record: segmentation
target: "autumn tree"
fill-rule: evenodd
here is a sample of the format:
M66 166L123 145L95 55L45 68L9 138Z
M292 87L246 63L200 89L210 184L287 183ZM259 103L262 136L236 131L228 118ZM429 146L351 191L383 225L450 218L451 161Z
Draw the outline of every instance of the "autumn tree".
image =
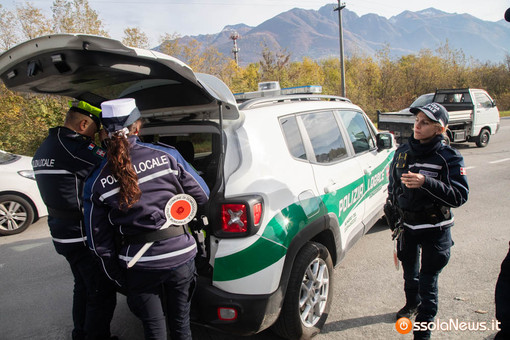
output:
M262 52L262 58L260 62L260 76L263 81L278 81L285 87L288 80L287 67L290 61L291 55L284 50L273 52L269 47L265 46Z
M124 30L124 37L122 41L123 45L134 47L148 49L149 47L149 40L147 35L138 27L133 27L131 28L129 27Z
M239 67L234 60L230 60L223 69L222 77L225 83L229 86L233 93L256 91L258 88L258 83L260 82L259 67L259 63L252 63L245 67Z
M63 123L64 117L67 110L66 101L59 97L47 95L37 95L13 92L7 89L3 83L0 86L0 113L3 117L0 121L0 149L16 153L27 155L33 155L35 151L47 134L49 128Z
M320 85L324 84L325 77L324 72L320 65L315 61L305 56L301 62L294 62L290 63L288 70L288 86Z
M39 36L46 35L52 33L51 25L48 20L39 8L34 7L31 3L26 3L23 5L18 5L16 9L17 18L19 22L23 40L27 40L35 38Z
M0 52L8 49L15 45L18 40L19 39L15 29L12 28L12 23L16 22L16 18L13 13L3 8L0 3Z
M160 37L160 43L159 48L160 52L164 53L171 56L179 56L182 52L182 47L180 43L180 35L176 33L171 34L167 33L164 34L164 35Z
M108 33L104 28L102 21L99 18L99 14L91 8L87 0L74 0L70 1L64 0L55 0L51 8L53 15L53 31L56 33L74 33L91 34L109 37Z

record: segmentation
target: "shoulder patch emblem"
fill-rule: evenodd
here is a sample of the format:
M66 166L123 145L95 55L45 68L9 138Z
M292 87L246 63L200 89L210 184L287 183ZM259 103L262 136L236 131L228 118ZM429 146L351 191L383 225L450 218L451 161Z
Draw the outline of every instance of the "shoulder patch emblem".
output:
M467 172L465 167L461 167L460 170L460 175L465 175L463 176L467 175Z
M88 149L92 151L96 146L94 143L90 143L88 146Z
M104 158L106 154L107 153L103 150L98 148L98 151L97 149L96 153L99 157Z

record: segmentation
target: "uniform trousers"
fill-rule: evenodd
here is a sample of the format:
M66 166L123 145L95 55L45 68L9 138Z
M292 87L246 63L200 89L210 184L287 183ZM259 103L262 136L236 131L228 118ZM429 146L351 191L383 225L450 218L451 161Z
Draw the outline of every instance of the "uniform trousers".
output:
M69 263L74 277L73 304L72 311L74 326L72 333L73 340L79 340L83 339L92 340L97 340L110 339L110 323L113 317L114 311L116 304L116 291L114 283L106 277L100 266L98 258L85 246L81 245L65 251L60 247L60 252L66 259Z
M127 301L130 309L142 322L146 340L167 340L167 331L165 317L165 310L168 317L168 324L171 340L191 340L190 318L191 300L196 285L196 272L194 259L191 260L175 268L163 270L142 270L130 269L126 270Z
M438 307L438 277L440 272L448 263L450 256L450 249L453 244L450 231L450 228L430 228L414 230L405 227L402 235L399 239L398 244L398 258L402 263L404 282L404 288L406 299L406 305L411 307L418 306L418 313L416 317L416 322L432 322L437 313ZM428 331L415 332L415 336L427 338L431 333ZM420 251L421 253L421 266L420 263Z

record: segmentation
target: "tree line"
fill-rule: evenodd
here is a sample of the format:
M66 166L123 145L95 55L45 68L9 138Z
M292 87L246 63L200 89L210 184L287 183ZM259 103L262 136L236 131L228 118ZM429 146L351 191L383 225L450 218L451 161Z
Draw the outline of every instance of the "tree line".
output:
M358 105L375 121L377 111L397 111L408 106L418 96L425 93L434 92L436 88L484 88L496 101L500 110L510 110L510 55L503 62L483 62L467 59L462 50L452 49L446 41L435 50L425 49L397 58L391 58L388 45L372 56L354 54L345 57L345 73L346 95L354 103ZM339 95L341 83L340 62L338 58L315 60L306 57L299 61L293 61L291 55L284 50L273 51L267 47L262 49L259 62L238 66L231 56L225 55L212 46L204 46L196 40L182 37L175 33L164 33L159 38L159 51L174 56L189 65L194 71L212 74L223 80L234 93L239 92L256 91L260 81L279 81L282 87L310 85L322 85L324 94ZM87 0L55 0L51 8L52 17L47 17L42 10L29 3L18 4L15 10L9 11L0 5L0 51L4 51L21 42L43 35L58 33L79 33L109 36L99 15L89 4ZM9 91L2 82L0 86L0 112L3 117L0 121L0 149L21 154L32 155L47 134L48 128L61 124L67 110L66 103L68 99L47 95L36 95ZM140 27L129 27L124 30L122 41L125 45L142 48L150 48L148 37Z

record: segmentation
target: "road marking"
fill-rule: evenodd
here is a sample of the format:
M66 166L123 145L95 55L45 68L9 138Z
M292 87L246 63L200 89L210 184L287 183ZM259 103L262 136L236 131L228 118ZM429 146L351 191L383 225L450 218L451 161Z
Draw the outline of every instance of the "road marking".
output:
M467 170L468 170L476 168L476 166L469 166L464 168L466 169Z
M502 163L500 162L510 161L510 158L506 158L504 159L503 159L495 161L489 162L491 164Z

